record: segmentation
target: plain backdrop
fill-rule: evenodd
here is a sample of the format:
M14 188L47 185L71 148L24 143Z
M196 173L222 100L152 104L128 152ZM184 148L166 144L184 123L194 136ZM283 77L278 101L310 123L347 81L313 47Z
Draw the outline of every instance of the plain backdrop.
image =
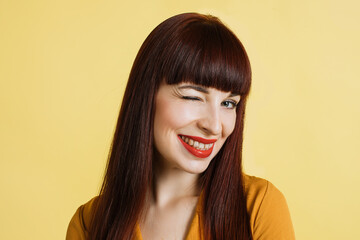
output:
M0 0L0 239L64 239L68 223L77 208L98 193L123 93L132 63L141 44L152 29L165 19L179 13L192 11L216 15L233 30L247 49L253 69L253 84L247 108L244 150L244 168L247 173L268 179L285 194L290 209L297 239L360 239L359 225L360 145L360 80L360 55L359 2L354 0L253 1L229 0L138 1L20 0L14 1Z

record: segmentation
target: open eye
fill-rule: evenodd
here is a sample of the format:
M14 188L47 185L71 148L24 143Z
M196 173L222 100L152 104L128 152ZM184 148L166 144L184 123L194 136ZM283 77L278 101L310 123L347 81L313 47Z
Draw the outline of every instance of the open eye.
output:
M229 100L225 100L227 101L223 101L221 104L221 106L224 106L225 108L232 109L236 108L237 104L235 101Z

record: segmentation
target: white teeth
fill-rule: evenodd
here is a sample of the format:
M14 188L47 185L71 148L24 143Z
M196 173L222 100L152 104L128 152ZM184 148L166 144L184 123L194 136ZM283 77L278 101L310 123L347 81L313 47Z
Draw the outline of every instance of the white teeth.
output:
M202 150L206 150L210 149L213 145L213 143L207 144L201 143L197 141L194 141L193 139L183 136L181 136L181 139L185 142L191 146L192 146L197 149Z

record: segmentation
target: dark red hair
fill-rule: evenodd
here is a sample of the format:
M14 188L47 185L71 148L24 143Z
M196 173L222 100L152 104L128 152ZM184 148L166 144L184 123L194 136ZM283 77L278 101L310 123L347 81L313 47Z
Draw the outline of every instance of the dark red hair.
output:
M202 233L205 239L251 239L251 234L244 193L242 177L242 148L245 105L251 82L251 70L249 61L244 48L236 36L216 17L194 13L185 13L169 18L156 27L150 34L142 45L134 62L125 92L110 153L106 173L97 205L95 209L90 230L90 239L129 239L133 237L135 227L143 208L145 201L145 195L152 181L153 154L154 150L153 137L153 128L155 104L155 97L160 84L164 80L169 84L174 84L186 81L200 85L240 94L241 100L237 107L237 117L234 131L228 138L223 147L211 162L206 171L200 175L199 183L202 190L202 212L200 218Z

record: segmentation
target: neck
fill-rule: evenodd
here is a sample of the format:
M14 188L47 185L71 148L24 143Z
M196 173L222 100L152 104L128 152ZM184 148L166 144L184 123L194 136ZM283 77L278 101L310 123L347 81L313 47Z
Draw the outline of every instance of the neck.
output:
M166 166L163 162L165 161L155 161L153 172L154 170L153 184L150 201L157 206L162 207L179 200L197 197L200 195L200 192L198 184L199 174L194 174L186 172L180 169L173 166Z

